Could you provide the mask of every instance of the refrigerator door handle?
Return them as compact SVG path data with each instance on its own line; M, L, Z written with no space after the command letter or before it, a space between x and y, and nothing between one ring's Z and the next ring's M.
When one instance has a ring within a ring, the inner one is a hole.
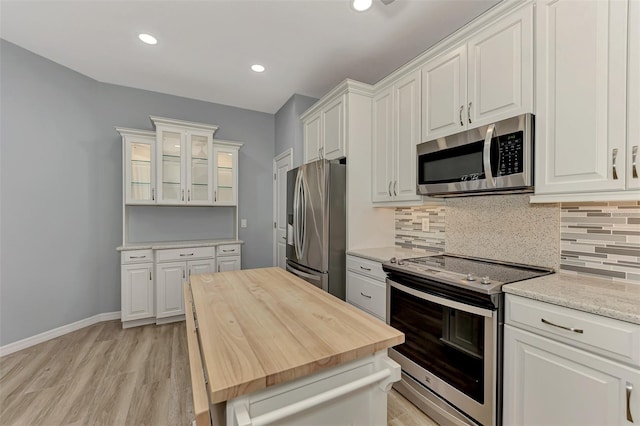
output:
M294 186L293 197L293 207L294 211L293 218L293 242L296 255L298 259L300 258L299 249L299 239L298 235L299 231L299 189L299 185L300 173L298 172L295 182Z
M302 220L301 227L300 252L299 260L304 256L306 233L306 207L307 199L304 182L304 175L301 174L300 185L300 189L301 195L300 199L301 207L300 205L301 211L301 216Z

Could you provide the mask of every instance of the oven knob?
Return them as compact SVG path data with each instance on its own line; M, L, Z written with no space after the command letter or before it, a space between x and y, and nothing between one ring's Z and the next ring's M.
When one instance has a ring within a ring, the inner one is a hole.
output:
M390 260L390 263L396 263L397 260L396 257L392 257Z
M485 276L481 278L481 283L486 285L491 283L491 281L488 276Z
M468 281L473 282L471 281L476 281L476 278L471 274L467 274L466 279Z
M401 266L404 265L405 262L403 260L399 260L398 259L397 264Z

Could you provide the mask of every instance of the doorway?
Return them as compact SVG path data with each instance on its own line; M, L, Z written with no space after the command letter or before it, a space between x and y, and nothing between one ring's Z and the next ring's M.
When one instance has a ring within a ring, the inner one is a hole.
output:
M287 173L292 167L293 151L290 147L289 149L275 157L273 163L274 180L273 189L274 210L273 261L273 265L285 269L286 267L286 228L287 224L286 215L287 179Z

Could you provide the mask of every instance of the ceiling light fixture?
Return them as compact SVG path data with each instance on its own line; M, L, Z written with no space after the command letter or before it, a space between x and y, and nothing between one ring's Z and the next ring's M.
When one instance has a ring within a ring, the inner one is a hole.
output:
M154 45L157 44L157 39L151 35L143 33L139 34L138 38L143 42L150 45Z
M354 10L359 11L364 11L368 10L371 6L372 4L372 0L352 0L352 6Z
M254 72L261 73L265 71L265 67L259 64L255 64L251 66L251 68Z

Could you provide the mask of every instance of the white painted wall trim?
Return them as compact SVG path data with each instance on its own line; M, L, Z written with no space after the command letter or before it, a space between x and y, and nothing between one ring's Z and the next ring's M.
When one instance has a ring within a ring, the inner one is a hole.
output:
M54 329L14 342L0 347L0 357L5 356L18 351L55 338L97 323L121 318L121 311L113 312L98 314L91 317L80 320L73 323L58 327Z

